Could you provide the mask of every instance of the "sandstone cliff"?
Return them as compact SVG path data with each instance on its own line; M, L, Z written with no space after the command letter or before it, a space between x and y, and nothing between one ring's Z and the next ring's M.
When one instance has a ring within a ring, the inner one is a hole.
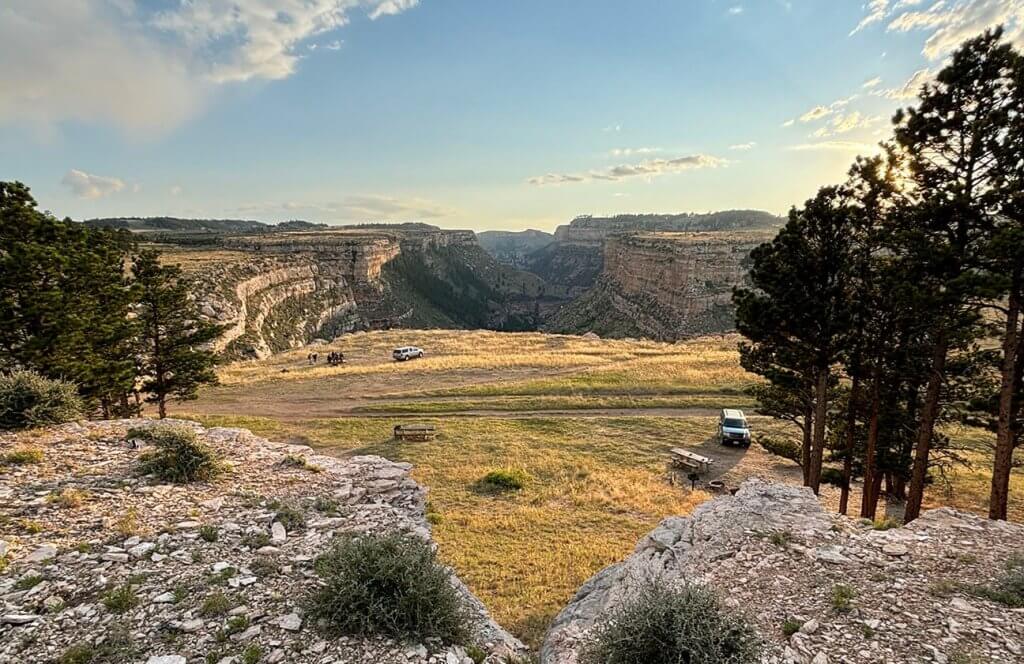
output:
M230 357L259 357L357 329L398 326L509 329L535 329L544 313L564 300L548 293L541 278L502 264L482 250L471 231L446 231L422 225L403 225L388 233L377 227L225 237L221 244L236 260L214 264L193 274L203 315L227 328L215 347Z
M42 451L42 463L7 470L0 491L0 516L5 524L0 541L0 602L0 662L123 661L180 664L203 661L222 662L393 664L415 662L472 662L461 645L397 643L385 638L331 637L305 615L304 596L318 584L313 562L337 537L350 533L399 532L430 541L430 530L424 514L425 492L409 475L410 466L369 455L343 460L316 454L309 447L269 442L241 429L204 428L184 421L228 463L225 475L215 481L184 486L163 484L138 472L138 454L125 438L126 428L156 426L151 420L76 423L23 434L0 434L0 453L25 444ZM456 577L451 578L471 617L472 639L463 645L480 647L493 664L523 651L521 644L491 620L483 606ZM117 605L109 601L111 589L122 589Z
M900 662L1024 662L1024 609L1012 609L970 591L989 582L1023 551L1024 526L992 521L946 508L929 511L907 526L882 532L859 521L826 513L810 490L750 480L734 495L704 503L689 518L670 517L640 541L631 557L592 576L554 621L541 651L541 664L574 664L589 631L608 609L632 597L649 580L670 584L690 582L710 586L732 607L753 621L767 645L762 662L810 664ZM841 586L844 604L835 599Z
M731 289L744 281L749 252L757 245L770 239L772 233L763 231L735 231L727 232L644 233L611 236L604 241L603 270L595 286L580 298L560 311L547 326L554 331L582 333L588 331L611 337L649 337L664 340L674 340L693 335L730 331L734 326Z

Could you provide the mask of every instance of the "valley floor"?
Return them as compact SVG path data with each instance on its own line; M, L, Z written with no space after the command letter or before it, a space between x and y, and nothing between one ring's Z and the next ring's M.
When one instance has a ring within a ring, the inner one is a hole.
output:
M722 479L731 488L752 475L799 485L799 467L754 445L746 450L722 447L713 438L718 408L735 406L753 413L755 404L742 391L755 379L738 366L737 337L711 337L672 345L649 341L605 340L534 333L509 334L475 331L395 331L352 334L325 346L304 348L257 362L236 363L221 369L222 385L205 390L198 401L176 405L172 416L195 418L207 424L242 426L276 440L303 442L325 452L342 455L371 453L414 464L413 477L429 489L431 521L443 557L489 608L496 620L535 647L553 616L593 572L630 554L637 540L665 516L686 513L710 495L667 471L668 449L682 446L715 459L713 471L701 480ZM964 445L969 465L954 468L947 483L932 489L928 502L984 511L988 478L987 434L974 430L949 432ZM530 479L522 491L498 495L481 489L479 481L489 471L502 468L525 469ZM393 441L392 426L412 422L432 422L440 428L437 440L420 443ZM409 343L425 348L427 358L404 363L390 361L391 348ZM1024 521L1024 472L1017 470L1013 479L1012 519ZM766 418L753 417L754 430L784 435L787 427ZM345 352L346 365L327 368L322 361L330 350ZM831 510L838 506L838 492L828 487L821 498ZM306 355L318 349L321 362L309 366ZM890 505L887 513L898 518L900 505ZM855 491L850 505L859 505L859 492Z

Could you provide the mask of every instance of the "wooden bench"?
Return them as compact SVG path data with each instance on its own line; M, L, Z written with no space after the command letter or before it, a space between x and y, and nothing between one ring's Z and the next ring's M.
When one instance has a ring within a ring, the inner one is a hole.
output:
M714 463L713 459L697 454L681 448L672 448L670 451L670 463L675 467L690 469L699 473L704 473L709 472L710 466Z
M394 438L397 440L405 440L421 442L431 440L438 434L435 425L425 424L408 424L406 425L396 425L394 428Z

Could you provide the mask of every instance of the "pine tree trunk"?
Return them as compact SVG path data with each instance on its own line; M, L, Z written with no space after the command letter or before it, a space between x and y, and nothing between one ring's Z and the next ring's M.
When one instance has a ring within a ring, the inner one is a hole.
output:
M876 453L879 429L880 394L879 376L876 368L873 374L869 426L865 454L865 465L861 511L860 516L864 518L874 518L875 504L875 499L873 495L876 472Z
M1018 321L1020 316L1021 296L1021 272L1018 268L1013 275L1008 301L1006 323L1002 347L1003 354L997 425L997 437L994 457L990 496L989 519L1006 520L1010 479L1015 439L1013 427L1013 413L1016 371L1017 363L1021 360L1018 356Z
M829 367L819 368L815 396L815 415L809 477L809 485L815 494L819 494L821 472L822 468L828 399L828 383L830 372Z
M812 438L812 430L814 418L812 405L809 403L805 410L801 455L801 464L804 486L810 486L809 478Z
M945 331L940 331L934 347L929 378L918 430L910 487L906 505L904 522L909 523L920 515L928 468L930 451L936 422L938 418L948 345L947 337Z
M161 394L158 401L158 415L160 419L164 419L166 416L166 404L165 397Z
M843 468L843 483L840 500L839 514L847 515L852 472L852 461L855 437L854 432L856 421L856 406L859 398L860 384L859 376L854 374L849 400L846 427L845 448Z

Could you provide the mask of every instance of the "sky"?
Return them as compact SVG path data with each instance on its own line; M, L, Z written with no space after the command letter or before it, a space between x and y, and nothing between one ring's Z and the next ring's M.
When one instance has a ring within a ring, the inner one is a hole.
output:
M888 135L893 111L908 104L962 40L1003 23L1009 40L1024 49L1024 0L558 0L3 0L0 4L0 180L19 180L30 186L41 207L61 217L169 216L339 223L419 220L449 228L550 230L580 214L700 212L744 207L783 213L827 184L840 182L856 154L869 154Z

